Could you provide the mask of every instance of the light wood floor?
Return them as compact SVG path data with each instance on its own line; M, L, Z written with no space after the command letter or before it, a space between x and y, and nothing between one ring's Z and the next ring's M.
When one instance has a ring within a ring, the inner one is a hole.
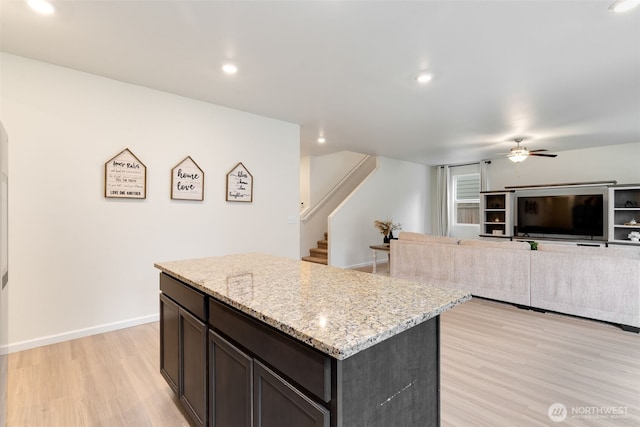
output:
M443 426L534 426L551 425L640 426L640 337L605 324L558 315L521 310L506 304L475 299L444 314L441 319L441 401ZM8 426L72 427L77 426L188 426L185 415L179 410L172 392L159 373L159 329L158 322L12 354L9 359ZM563 403L571 414L572 409L620 407L628 408L624 418L577 419L570 416L562 423L553 423L546 413L552 403Z
M171 390L159 372L159 322L148 324L11 354L9 358L7 426L12 427L34 426L49 427L101 426L107 427L128 426L189 426Z
M604 323L557 314L543 313L520 309L510 305L481 299L475 299L443 314L441 318L441 406L443 426L583 426L640 426L640 336ZM602 417L583 418L571 417L572 411L608 411L613 407L628 413L622 418ZM560 403L565 406L569 414L565 421L555 424L548 416L549 405Z

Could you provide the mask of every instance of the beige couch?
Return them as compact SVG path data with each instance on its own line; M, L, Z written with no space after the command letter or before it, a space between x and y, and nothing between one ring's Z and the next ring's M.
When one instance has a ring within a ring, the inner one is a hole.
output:
M531 251L528 242L476 240L459 240L452 238L430 236L419 233L401 232L398 240L391 241L391 276L423 282L436 283L440 285L468 291L474 295L531 307L621 324L626 329L640 328L640 247L580 247L573 245L545 244L539 243L537 251Z
M631 247L580 247L563 245L541 244L531 254L531 306L544 309L637 327L640 327L640 249Z

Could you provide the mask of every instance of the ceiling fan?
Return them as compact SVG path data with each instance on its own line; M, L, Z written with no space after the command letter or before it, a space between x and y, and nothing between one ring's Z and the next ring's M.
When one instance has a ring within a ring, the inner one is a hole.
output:
M516 147L512 148L511 149L507 156L512 162L517 163L523 162L526 158L530 156L553 157L557 157L557 154L550 154L540 153L549 150L543 149L533 150L529 150L525 147L521 147L520 144L525 138L515 138L514 141L516 143Z

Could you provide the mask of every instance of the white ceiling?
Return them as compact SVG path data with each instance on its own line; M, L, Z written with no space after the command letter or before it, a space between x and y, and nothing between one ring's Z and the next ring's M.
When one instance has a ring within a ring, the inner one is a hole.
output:
M546 148L554 152L589 147L640 141L640 8L621 16L607 11L612 0L554 1L295 1L53 1L57 11L53 16L38 16L21 0L2 0L0 14L2 51L273 118L301 124L301 153L318 155L348 150L427 164L455 163L498 157L514 145L509 139L525 135L528 149ZM415 82L415 75L425 68L434 73L433 81L422 87ZM240 67L236 76L225 76L219 68L229 59ZM328 139L324 146L315 142L320 133ZM554 162L544 157L528 161Z

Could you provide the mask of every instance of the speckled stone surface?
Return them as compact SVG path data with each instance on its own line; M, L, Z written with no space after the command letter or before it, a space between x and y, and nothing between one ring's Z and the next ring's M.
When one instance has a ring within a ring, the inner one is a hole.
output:
M239 254L226 256L155 263L156 268L257 319L337 359L344 359L431 318L471 298L469 293L397 279L263 254Z

